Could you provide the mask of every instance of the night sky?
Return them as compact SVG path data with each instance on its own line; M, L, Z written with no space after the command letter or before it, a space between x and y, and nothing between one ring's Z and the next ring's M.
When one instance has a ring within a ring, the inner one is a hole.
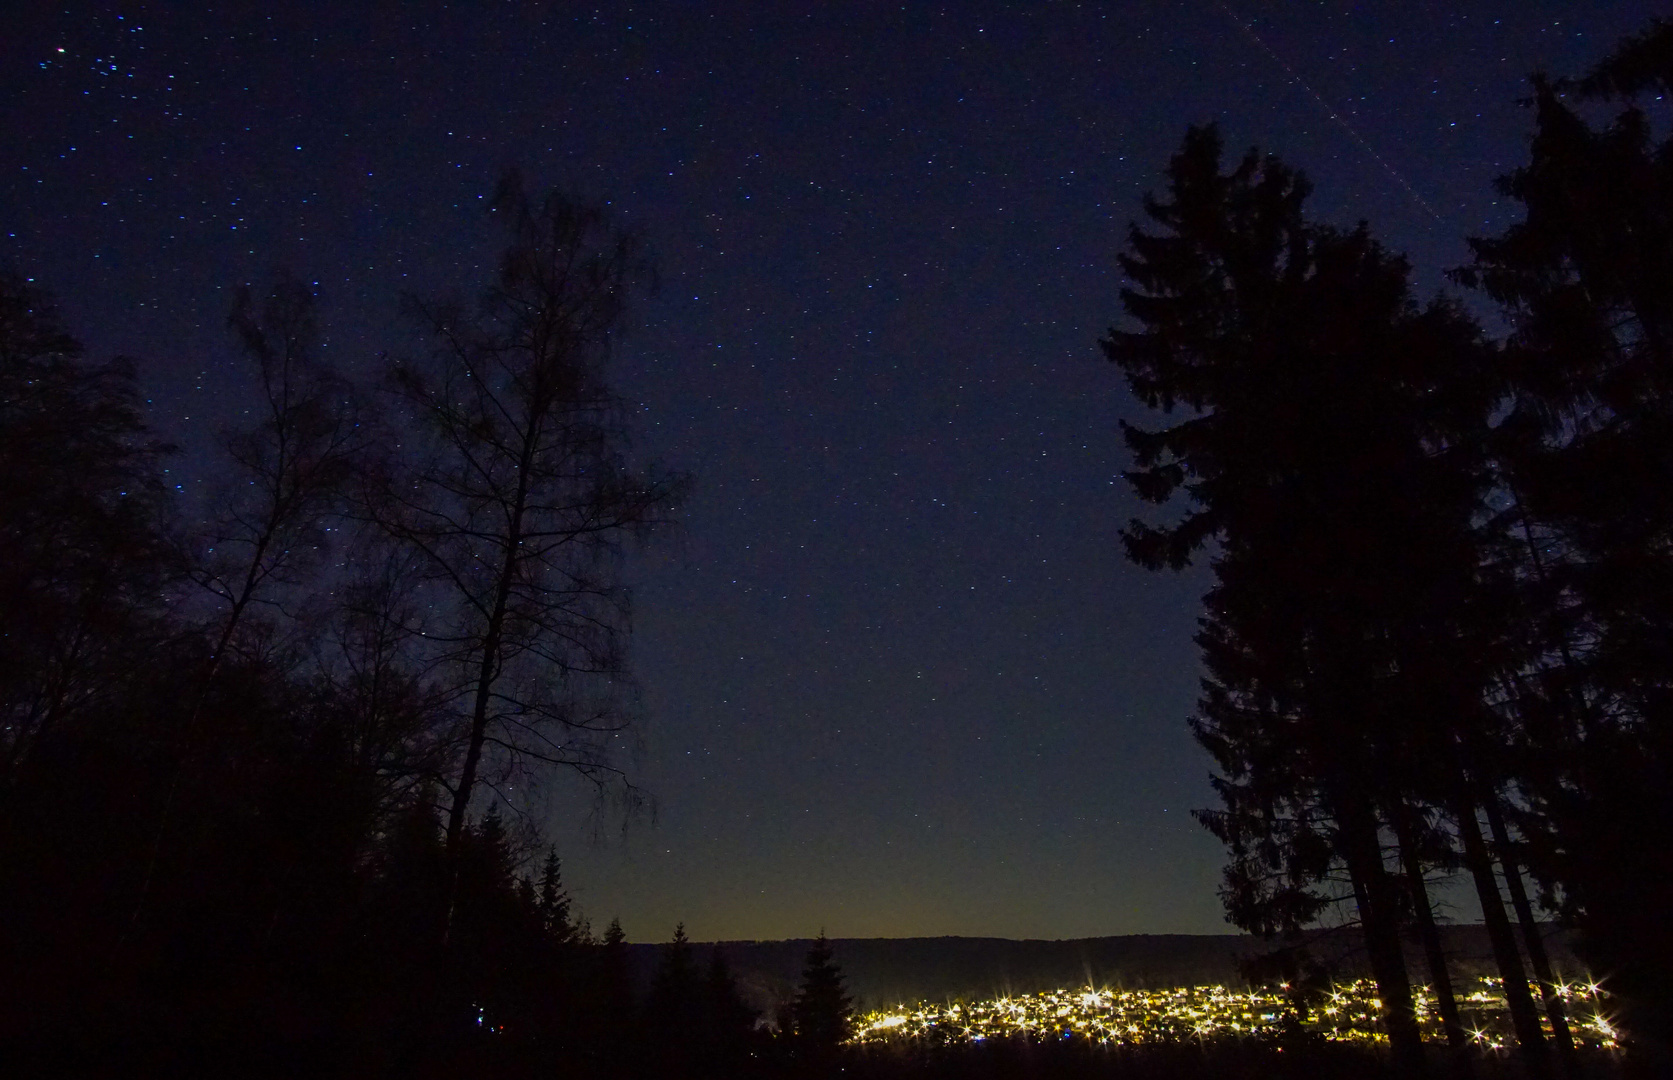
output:
M548 819L577 902L599 927L619 913L631 940L663 940L681 918L694 939L955 934L1043 937L1226 930L1215 893L1222 852L1188 813L1212 802L1208 761L1185 730L1199 672L1191 638L1204 575L1153 575L1124 564L1115 532L1139 507L1124 485L1117 419L1141 413L1095 343L1120 313L1115 252L1189 122L1219 121L1233 150L1257 143L1310 174L1317 217L1372 227L1412 259L1425 293L1465 257L1462 235L1496 232L1513 219L1490 182L1525 157L1525 73L1579 71L1659 9L1643 2L1133 2L1098 4L282 4L21 5L0 41L0 262L53 291L92 354L139 357L155 426L186 448L172 465L186 499L205 482L215 432L242 409L241 363L223 326L234 288L285 267L318 286L333 360L362 374L409 341L397 297L479 287L501 240L486 206L505 167L602 201L650 240L663 278L620 346L617 387L642 405L638 452L697 474L682 536L638 561L635 659L646 711L636 778L658 798L657 820L589 828L581 792L548 791Z

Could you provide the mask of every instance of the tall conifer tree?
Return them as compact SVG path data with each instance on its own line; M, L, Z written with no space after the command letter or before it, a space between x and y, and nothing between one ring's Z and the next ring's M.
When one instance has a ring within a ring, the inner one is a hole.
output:
M1579 84L1533 79L1534 134L1528 163L1500 180L1501 193L1524 206L1526 217L1497 236L1473 240L1474 262L1457 275L1498 301L1514 329L1504 354L1509 402L1498 454L1521 545L1503 556L1518 565L1528 626L1523 654L1501 700L1518 727L1511 818L1528 843L1519 849L1566 917L1581 929L1591 958L1623 1005L1616 1018L1637 1050L1665 1064L1673 1058L1673 997L1665 975L1673 963L1673 810L1666 793L1673 788L1673 212L1673 140L1667 133L1666 97L1673 92L1673 23L1658 21L1628 40ZM1598 123L1575 104L1588 98L1615 111Z
M1150 568L1183 567L1207 546L1215 576L1198 637L1208 674L1192 728L1218 764L1223 809L1200 815L1231 849L1224 898L1234 923L1267 934L1297 931L1336 899L1327 882L1340 869L1351 887L1398 1062L1410 1072L1422 1065L1400 935L1410 893L1386 859L1398 808L1427 795L1458 809L1462 765L1452 726L1469 713L1482 671L1461 663L1425 690L1411 675L1432 639L1457 640L1467 620L1460 605L1473 594L1476 560L1471 524L1484 486L1475 447L1490 403L1476 327L1442 300L1421 308L1410 299L1407 264L1374 243L1364 226L1345 232L1310 224L1301 211L1310 186L1280 162L1251 153L1224 175L1217 132L1193 128L1169 168L1169 199L1145 201L1156 232L1133 228L1122 265L1133 285L1121 294L1136 329L1111 331L1103 346L1146 406L1183 417L1160 429L1123 426L1136 464L1126 475L1141 498L1158 504L1183 495L1185 510L1171 525L1134 522L1123 535L1129 557Z
M793 1007L797 1041L803 1052L815 1060L828 1060L852 1034L852 1001L846 993L841 968L834 962L834 950L822 931L807 953L801 986Z

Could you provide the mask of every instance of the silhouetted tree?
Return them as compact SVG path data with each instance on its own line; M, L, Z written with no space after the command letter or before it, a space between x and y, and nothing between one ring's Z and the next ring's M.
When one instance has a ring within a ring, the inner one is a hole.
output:
M662 947L659 963L643 1005L641 1026L647 1037L645 1050L651 1075L689 1076L697 1067L698 1052L704 1035L702 981L683 923L676 926L672 939Z
M318 563L327 530L342 508L339 500L370 442L350 386L314 356L318 335L312 291L298 282L282 275L259 307L247 286L240 289L228 322L253 366L261 398L260 419L249 428L225 433L222 447L229 461L224 485L187 560L192 578L220 604L202 630L209 644L199 677L187 691L181 721L174 730L177 760L156 807L153 842L132 918L137 925L149 903L153 878L165 844L191 841L176 836L176 812L196 769L212 767L221 728L204 724L211 686L243 634L243 660L255 667L293 662L295 651L276 646L274 622L252 623L253 608L278 604L281 591L297 589L310 563Z
M217 665L244 625L252 605L272 605L323 557L328 532L341 516L341 498L372 441L353 387L317 355L320 335L312 289L287 275L280 275L259 303L248 286L240 287L228 320L255 372L260 402L259 418L251 427L226 433L223 446L232 466L200 538L193 569L194 577L223 607L212 623L214 638L210 662Z
M1657 135L1648 110L1673 88L1673 25L1660 20L1622 46L1577 86L1534 78L1535 129L1528 164L1500 180L1500 192L1525 207L1525 219L1496 237L1473 240L1474 262L1458 275L1499 302L1514 328L1505 352L1508 398L1500 463L1524 541L1519 565L1529 625L1523 662L1508 685L1503 706L1520 728L1511 816L1527 841L1521 852L1564 915L1583 930L1587 950L1623 1004L1618 1020L1639 1053L1667 1062L1673 1007L1665 974L1673 960L1673 930L1659 914L1673 906L1673 811L1665 794L1673 784L1673 366L1673 142ZM1607 122L1595 127L1572 103L1578 96L1621 106Z
M666 520L678 483L626 460L626 409L607 384L607 361L632 289L647 270L632 236L609 225L601 211L554 195L533 203L514 175L503 182L494 207L512 234L496 279L473 312L455 304L413 302L413 311L436 345L428 358L393 363L389 381L408 426L402 435L403 459L373 492L367 509L380 526L414 552L428 570L439 617L426 628L425 639L453 672L459 719L447 831L450 848L458 846L485 760L504 773L536 765L569 768L604 788L623 780L615 751L630 718L623 655L629 596L613 570L621 543Z
M625 934L618 918L612 918L594 955L586 1001L589 1027L605 1055L617 1061L628 1058L627 1046L637 1019L637 1006Z
M538 908L543 927L553 940L560 943L568 942L574 935L576 929L570 920L570 899L562 884L561 864L554 848L549 848L542 870L539 887ZM613 924L620 933L619 925Z
M1132 230L1121 263L1134 285L1121 294L1135 331L1111 331L1103 346L1147 406L1187 416L1157 431L1123 425L1136 467L1125 474L1142 499L1161 504L1183 494L1188 508L1169 526L1134 521L1122 535L1130 558L1150 568L1182 567L1210 544L1215 577L1198 637L1208 675L1192 729L1217 760L1223 809L1199 815L1231 850L1224 897L1233 922L1264 934L1293 933L1337 899L1328 882L1342 871L1358 911L1396 1059L1408 1073L1422 1066L1400 936L1413 891L1385 861L1389 838L1406 803L1426 798L1471 815L1456 725L1475 717L1487 662L1455 645L1468 635L1479 567L1473 528L1488 482L1480 449L1493 399L1477 329L1454 305L1440 299L1420 308L1410 297L1408 265L1376 244L1364 226L1345 232L1308 223L1301 210L1310 186L1277 160L1249 154L1227 174L1220 173L1220 141L1213 129L1192 129L1169 168L1170 202L1147 199L1144 209L1160 231Z
M147 430L131 362L90 363L44 292L10 274L0 274L0 950L8 973L0 982L0 1042L72 1031L128 1028L100 1016L126 1006L135 966L116 952L120 926L111 909L132 898L139 814L157 805L159 744L167 731L150 700L190 651L177 641L168 602L179 571L168 537L170 504L162 464L168 449Z
M160 461L170 449L151 435L142 416L132 362L121 359L98 365L84 360L82 345L64 329L49 296L11 274L0 275L0 622L0 789L8 786L45 735L72 716L86 717L115 706L120 687L161 633L169 584L177 565L167 551L168 500Z
M706 1037L710 1070L716 1074L735 1073L752 1048L759 1013L743 1000L729 965L719 947L712 950L704 987L704 1005Z
M444 340L471 347L435 407L458 421L471 407L447 395L492 372L498 379L463 428L434 423L407 449L432 452L394 488L353 390L316 361L312 294L285 278L263 300L241 291L230 322L254 364L258 420L224 440L229 481L194 541L172 516L161 445L147 433L129 363L88 364L41 292L0 276L0 955L0 1046L49 1046L52 1070L172 1072L184 1060L221 1069L527 1075L566 1066L618 1075L634 1004L619 924L600 947L570 906L554 851L536 881L520 869L531 837L510 832L498 808L467 814L485 753L502 773L535 762L572 764L602 784L617 774L611 739L630 711L620 659L627 599L613 576L619 541L665 518L674 484L625 464L625 410L602 383L602 364L635 263L629 245L592 214L553 203L535 212L513 192L502 205L520 229L499 286L469 332L437 326ZM501 532L496 646L473 637L473 536L409 529L421 505L491 523L502 480L521 491L515 525ZM737 1017L715 995L731 983L722 969L685 995L715 1061ZM451 433L473 439L448 474L437 462ZM328 533L359 529L340 562L323 559ZM498 407L516 400L530 425L495 428ZM461 701L486 704L487 726L460 728ZM508 430L521 452L490 460ZM353 515L340 496L355 478ZM415 394L425 377L396 380Z
M796 1045L800 1054L815 1062L830 1062L851 1036L853 1023L852 1002L846 993L841 968L834 962L834 950L822 931L807 953L801 985L793 1006Z
M316 710L320 712L321 733L335 741L356 770L376 783L380 814L395 812L423 785L441 782L448 770L446 735L449 717L449 689L415 645L413 628L423 626L421 582L408 553L380 541L378 535L361 530L353 537L354 552L342 563L343 577L332 591L335 607L314 620L315 631L308 644Z

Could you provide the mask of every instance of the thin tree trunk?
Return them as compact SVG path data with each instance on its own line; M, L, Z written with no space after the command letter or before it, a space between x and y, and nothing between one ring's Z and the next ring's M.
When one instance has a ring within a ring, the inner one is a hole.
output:
M1553 1038L1566 1075L1579 1076L1572 1035L1568 1024L1564 1002L1558 991L1548 954L1529 900L1518 862L1512 857L1510 839L1496 795L1484 795L1483 804L1500 863L1522 931L1524 944L1540 987L1546 1013L1552 1025Z
M528 500L531 468L539 434L539 409L531 404L529 426L524 430L518 472L518 483L507 517L506 546L496 586L494 602L484 637L473 704L472 721L465 759L450 808L445 849L452 860L456 854L484 745L493 685L499 674L500 654L511 590L516 574Z
M508 586L502 581L498 600L491 616L484 640L473 699L472 721L460 778L453 792L446 835L446 849L450 858L456 855L485 740L488 709L494 681L498 673L500 648ZM508 556L503 578L508 578L511 571L511 555Z
M1411 988L1400 937L1398 890L1384 866L1376 819L1361 800L1344 801L1344 812L1338 819L1343 832L1344 852L1354 888L1369 959L1383 1009L1383 1022L1390 1041L1391 1055L1396 1075L1413 1078L1425 1076L1427 1069L1411 996Z
M1424 948L1438 1007L1446 1034L1455 1075L1461 1080L1468 1080L1473 1074L1468 1035L1464 1028L1451 981L1446 957L1425 883L1422 863L1419 857L1409 808L1402 803L1395 807L1395 828L1420 938Z
M529 424L523 435L516 490L507 517L506 547L495 589L495 595L484 637L473 702L471 727L459 781L453 792L445 841L445 854L449 865L447 897L441 941L445 953L451 937L457 901L460 866L459 848L484 745L493 686L500 673L502 645L512 586L515 580L528 500L531 467L539 432L538 410L531 407Z
M1454 809L1466 863L1473 876L1494 956L1502 977L1507 1002L1524 1061L1530 1077L1542 1080L1550 1076L1549 1062L1545 1052L1545 1041L1512 929L1506 914L1488 851L1482 838L1474 804L1467 796L1460 795Z
M519 511L512 516L511 542L505 554L496 588L495 601L484 636L473 704L471 727L459 781L454 790L449 812L444 851L448 867L448 880L441 939L444 957L450 943L457 903L460 868L460 844L485 740L489 705L495 680L499 673L501 644L511 585L516 565L516 542L520 537L522 486L519 490Z

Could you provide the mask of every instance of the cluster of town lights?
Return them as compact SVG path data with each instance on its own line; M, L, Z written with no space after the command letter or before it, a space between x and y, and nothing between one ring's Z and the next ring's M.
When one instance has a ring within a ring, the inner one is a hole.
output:
M940 1042L976 1042L991 1038L1079 1038L1105 1043L1138 1044L1208 1038L1274 1036L1296 1027L1331 1040L1386 1041L1379 1019L1381 1005L1371 980L1336 986L1301 1013L1287 986L1272 989L1236 990L1219 985L1145 990L1058 990L972 1002L928 1003L865 1014L856 1023L855 1041L863 1043L923 1038ZM1460 995L1458 1002L1465 1029L1484 1048L1499 1049L1512 1044L1508 1007L1500 980L1483 978L1476 988ZM1613 1049L1616 1033L1602 1012L1602 993L1592 982L1557 987L1568 1006L1571 1030L1581 1045ZM1413 999L1424 1037L1440 1042L1446 1038L1433 993L1419 987ZM1540 988L1530 986L1537 1001Z

